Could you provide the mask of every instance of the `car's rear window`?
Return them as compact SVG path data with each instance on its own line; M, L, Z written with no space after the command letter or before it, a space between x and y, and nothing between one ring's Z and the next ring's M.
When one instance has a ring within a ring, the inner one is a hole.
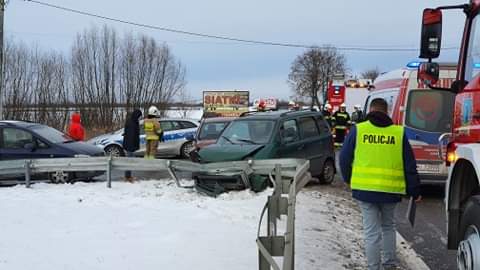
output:
M72 139L67 135L53 128L47 126L41 125L36 125L31 128L35 133L36 133L44 138L48 139L50 142L55 143L60 143L72 141Z

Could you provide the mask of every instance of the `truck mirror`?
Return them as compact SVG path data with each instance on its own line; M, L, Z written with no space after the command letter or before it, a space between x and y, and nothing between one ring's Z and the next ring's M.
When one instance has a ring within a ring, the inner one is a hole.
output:
M438 63L430 62L424 62L419 65L417 78L418 82L422 83L425 85L429 86L433 85L437 83L439 79L439 70L440 68Z
M430 59L439 57L441 48L442 24L442 14L441 10L435 9L430 9L428 8L423 10L422 28L422 32L420 50L420 58L426 59Z

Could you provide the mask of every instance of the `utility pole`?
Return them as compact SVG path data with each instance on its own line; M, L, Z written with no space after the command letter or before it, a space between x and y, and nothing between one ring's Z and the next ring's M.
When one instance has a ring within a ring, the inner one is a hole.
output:
M6 2L6 0L0 0L0 120L3 120L3 105L4 101L3 98L5 90L4 77L4 14Z

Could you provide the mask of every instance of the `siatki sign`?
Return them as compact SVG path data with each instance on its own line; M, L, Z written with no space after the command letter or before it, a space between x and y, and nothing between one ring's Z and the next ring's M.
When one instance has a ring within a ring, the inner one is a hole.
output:
M203 100L204 116L209 117L237 117L244 112L248 112L249 102L249 91L245 90L207 90L203 92Z

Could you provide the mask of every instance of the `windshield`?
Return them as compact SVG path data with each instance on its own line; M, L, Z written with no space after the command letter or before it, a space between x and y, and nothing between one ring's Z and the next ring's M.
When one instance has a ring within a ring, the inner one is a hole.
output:
M203 124L199 133L198 140L214 140L218 139L218 138L228 123L229 122L214 122L210 123L207 123Z
M242 121L236 121L232 122L224 132L220 138L219 143L222 144L240 144L244 143L255 144L265 144L269 141L272 134L275 122L270 120L244 120Z
M39 135L53 143L61 143L68 142L72 141L72 138L71 138L67 135L53 128L47 126L41 125L37 125L32 127L32 130Z
M410 127L430 132L436 132L443 133L451 131L451 122L453 117L453 113L455 94L445 91L432 91L423 89L421 90L414 90L410 91L406 110L406 117L405 124Z

